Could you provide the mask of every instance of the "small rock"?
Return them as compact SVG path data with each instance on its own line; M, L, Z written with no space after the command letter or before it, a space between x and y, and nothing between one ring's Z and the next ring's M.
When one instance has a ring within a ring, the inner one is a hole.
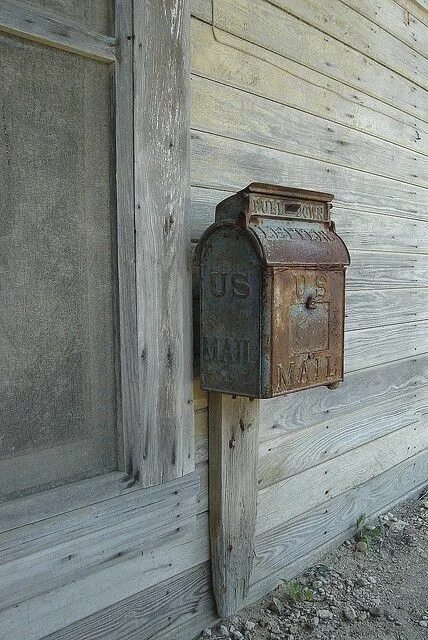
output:
M368 585L368 581L364 578L360 576L358 576L355 580L355 586L359 587L363 587Z
M282 614L284 608L282 604L277 598L273 597L270 607L271 610L278 615Z
M236 616L234 616L231 620L231 624L235 627L239 627L241 624L241 620Z
M364 553L367 551L368 547L367 543L364 541L360 540L356 545L356 551L361 552L359 553Z
M317 611L317 617L321 620L329 620L333 618L333 614L327 609L322 609Z
M320 619L318 618L320 617L316 616L312 618L311 622L313 626L313 627L317 627L319 624Z
M229 631L227 627L224 625L220 625L219 630L219 632L223 637L228 638L230 637Z
M255 629L256 625L254 622L247 620L245 623L244 628L245 626L245 630L249 631L253 631Z
M418 624L419 624L419 626L426 628L428 628L428 621L426 620L420 620Z
M373 606L369 609L369 613L371 617L376 618L380 618L382 615L382 609L378 606Z
M377 583L376 577L375 579L373 576L369 576L367 579L370 584L374 584L373 585Z
M403 532L407 524L405 521L401 520L397 520L397 521L391 523L390 527L390 531L394 533L399 533Z
M344 618L350 622L354 622L356 620L357 616L357 615L355 611L352 606L348 605L347 605L343 608L342 613L344 617Z
M233 640L245 640L245 639L242 633L239 631L235 629L231 635L232 635Z
M204 638L210 638L214 635L213 634L212 630L208 628L203 631L202 636Z

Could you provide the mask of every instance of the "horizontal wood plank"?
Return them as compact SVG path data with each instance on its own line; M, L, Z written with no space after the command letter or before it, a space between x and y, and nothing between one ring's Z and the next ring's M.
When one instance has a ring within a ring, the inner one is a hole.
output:
M320 387L302 392L268 400L261 401L260 442L264 441L332 419L346 419L350 413L365 408L369 416L373 406L379 403L393 402L397 394L409 393L414 389L428 384L428 353L421 356L353 372L346 375L344 382L333 392L324 387Z
M175 577L120 601L107 609L98 612L49 636L46 640L115 640L147 640L153 636L171 638L176 627L189 626L193 637L195 630L203 628L215 620L215 607L212 596L209 563L205 562ZM186 636L179 634L180 640Z
M426 26L411 13L402 7L394 0L379 0L375 3L370 0L342 0L342 2L367 18L375 24L381 27L396 39L405 44L422 56L427 57L426 43L427 33Z
M260 454L272 447L274 451L273 439L279 439L278 447L288 437L296 437L297 441L307 428L315 432L329 431L339 430L338 438L342 429L355 429L363 434L370 427L365 427L367 415L378 415L381 429L383 410L386 416L390 416L397 397L411 398L413 394L423 398L420 411L416 405L414 411L423 413L425 405L425 395L428 383L428 354L417 357L359 370L347 374L343 384L333 392L325 387L321 387L268 400L261 401L260 434ZM204 410L197 419L196 446L198 464L208 460L208 414ZM275 465L271 464L268 473L275 474ZM377 409L380 404L383 409Z
M375 174L381 175L424 187L428 187L428 157L416 152L408 150L373 136L278 103L198 76L192 76L192 127L197 130L224 136L261 146L321 160Z
M6 638L18 638L22 640L39 640L99 611L140 592L142 587L148 589L208 560L209 555L208 542L208 525L206 513L196 518L196 525L189 540L178 538L160 546L155 550L129 558L91 574L79 580L61 586L45 594L38 595L15 606L0 612L0 629Z
M348 373L356 370L402 359L428 352L428 321L421 322L372 328L352 331L345 334L345 372Z
M346 84L246 40L205 24L197 20L192 20L192 65L193 73L288 106L369 134L416 151L428 153L428 128L426 123L407 114L388 104Z
M66 512L81 508L116 497L125 495L131 492L137 491L142 488L126 474L122 472L114 472L55 488L31 496L0 504L0 534L6 531L34 523L38 521L54 517Z
M212 21L212 0L190 0L191 15L197 17L201 20L211 23Z
M199 475L194 473L172 483L134 492L128 496L109 500L74 512L7 532L0 536L0 587L1 591L0 610L16 605L25 600L86 576L134 557L143 555L162 545L187 540L194 530Z
M105 62L115 62L115 39L109 36L93 32L81 25L52 14L39 8L35 8L30 4L9 0L2 0L0 7L0 33L1 31L84 56Z
M403 394L398 394L390 401L372 406L369 411L366 406L345 416L339 416L303 430L295 431L282 437L260 443L258 484L261 489L323 463L396 430L421 421L423 412L428 410L428 386L417 387Z
M428 117L426 106L425 91L413 82L390 70L381 64L312 26L288 13L277 6L279 0L274 3L261 0L217 0L215 4L214 24L222 29L322 73L384 101L407 113L426 121Z
M294 563L307 554L313 551L327 540L335 540L340 533L345 538L354 535L357 518L363 514L372 517L388 509L406 496L410 496L428 481L427 473L428 451L425 450L369 480L322 504L301 514L284 525L263 533L256 538L256 563L255 580L261 580Z
M295 17L319 29L322 33L327 34L385 67L392 70L421 87L428 89L428 61L424 55L419 55L399 39L368 18L361 11L356 11L345 2L337 1L333 7L321 0L306 0L300 3L296 3L291 0L274 0L274 4Z
M397 324L428 319L428 288L404 289L385 290L356 290L348 292L346 298L346 309L345 330L347 331L391 324ZM403 326L403 331L407 330Z
M256 533L260 534L282 524L319 505L327 503L333 498L382 473L428 448L428 430L422 420L416 422L335 458L266 488L259 492L258 512Z
M317 160L222 137L208 133L193 131L191 135L192 141L192 182L195 187L202 187L224 191L238 191L253 181L258 181L325 191L335 195L335 206L354 210L359 209L372 213L381 213L428 220L428 214L426 205L427 189L405 184L398 181Z

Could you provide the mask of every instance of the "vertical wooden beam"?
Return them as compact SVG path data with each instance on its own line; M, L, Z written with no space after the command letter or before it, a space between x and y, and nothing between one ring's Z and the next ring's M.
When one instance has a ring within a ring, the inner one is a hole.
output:
M191 315L191 254L190 233L188 224L190 179L189 162L190 116L189 107L190 71L190 8L187 0L134 0L134 140L137 314L140 393L140 431L131 444L128 454L129 465L145 487L174 479L194 469Z
M138 349L137 336L135 250L134 193L134 153L133 128L134 124L133 85L133 27L132 0L117 0L115 8L115 25L117 56L115 67L115 101L114 107L116 130L116 175L117 221L118 284L119 296L120 358L121 400L122 425L118 427L123 440L120 447L121 459L124 453L132 449L132 443L137 439L140 423L139 408ZM132 474L128 456L125 454L126 471Z
M211 554L213 589L218 611L220 617L228 617L241 608L248 591L254 556L254 538L257 510L257 474L259 418L259 401L215 393L209 394L209 506Z

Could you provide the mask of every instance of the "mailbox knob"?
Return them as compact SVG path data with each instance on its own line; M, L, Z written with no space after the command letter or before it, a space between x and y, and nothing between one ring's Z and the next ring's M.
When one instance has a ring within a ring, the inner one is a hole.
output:
M309 296L306 301L306 307L309 309L315 309L317 304L315 299L313 296Z

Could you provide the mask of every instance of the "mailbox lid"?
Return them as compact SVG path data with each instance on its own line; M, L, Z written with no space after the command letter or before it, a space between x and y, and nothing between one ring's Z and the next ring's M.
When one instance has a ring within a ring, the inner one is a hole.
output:
M291 219L284 219L256 216L250 216L249 229L257 238L262 248L265 261L268 266L279 266L283 265L298 266L344 266L350 263L349 254L344 242L335 232L332 223Z
M255 236L260 247L267 266L328 266L335 267L348 265L350 261L349 254L344 243L336 233L330 218L331 203L333 199L333 194L281 186L258 183L251 183L246 188L221 202L216 209L216 221L225 223L226 221L246 229Z

